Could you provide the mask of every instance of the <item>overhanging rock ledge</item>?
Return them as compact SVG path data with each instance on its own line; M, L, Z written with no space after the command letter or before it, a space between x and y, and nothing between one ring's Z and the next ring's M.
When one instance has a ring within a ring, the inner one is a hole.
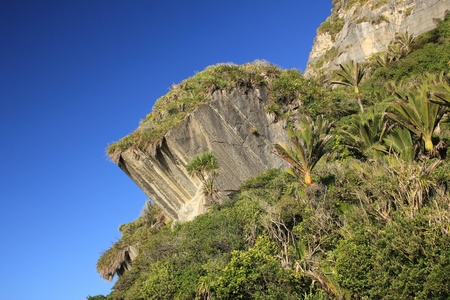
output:
M264 87L258 88L237 88L230 90L218 90L213 93L208 104L201 105L188 115L175 127L166 133L152 155L135 148L131 148L121 153L116 163L163 211L166 216L173 220L180 221L187 221L202 213L207 209L206 204L202 191L202 184L199 179L189 175L185 167L196 155L212 150L219 164L219 171L216 181L216 185L221 195L226 197L238 189L242 182L270 168L286 167L286 163L272 153L274 143L287 141L283 122L274 122L274 118L265 112L264 108L269 102L269 91Z

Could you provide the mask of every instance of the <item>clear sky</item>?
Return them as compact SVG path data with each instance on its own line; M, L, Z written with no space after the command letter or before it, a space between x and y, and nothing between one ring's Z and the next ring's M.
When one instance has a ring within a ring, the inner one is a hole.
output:
M0 300L61 300L84 299L89 295L108 294L113 284L102 280L96 271L96 260L120 235L118 227L137 218L147 197L117 166L106 158L105 149L109 143L116 141L135 129L159 97L167 93L172 83L178 83L211 65L223 62L241 64L259 59L265 59L284 68L295 68L304 70L317 28L330 15L331 0L308 1L304 0L181 1L55 0L1 0L0 5L0 152L1 163L0 172L0 255L2 263Z

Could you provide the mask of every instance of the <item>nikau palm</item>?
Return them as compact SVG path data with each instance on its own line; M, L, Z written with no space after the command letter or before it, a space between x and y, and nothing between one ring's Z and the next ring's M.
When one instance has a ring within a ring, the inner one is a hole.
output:
M372 109L367 112L366 117L357 116L352 123L344 127L340 132L348 148L359 153L364 157L371 157L383 150L383 145L382 147L383 140L389 130L387 122L385 122L383 113L378 114Z
M365 70L361 66L361 65L354 61L350 61L349 63L343 65L341 64L339 65L341 70L333 72L342 80L338 81L332 81L331 84L336 84L348 86L354 88L355 94L359 94L359 86L365 74Z
M359 86L363 79L365 74L365 69L361 67L361 65L354 61L350 61L349 63L343 65L341 64L339 65L342 70L334 71L334 74L342 80L338 81L332 81L331 84L336 84L348 86L353 88L354 92L357 96L358 103L362 113L364 110L361 100L361 95L359 95L360 91L359 90Z
M399 46L401 57L403 57L407 55L411 52L411 47L415 39L413 35L410 35L406 30L406 32L399 34L397 34L393 42L394 44Z
M388 152L390 153L394 151L402 161L409 162L413 162L416 152L416 147L413 142L410 131L406 129L402 128L395 128L384 140L385 143L389 148Z
M191 176L198 176L202 181L206 181L208 178L213 177L217 174L218 170L218 165L215 157L211 150L204 153L198 155L192 159L186 167L187 170Z
M415 134L423 140L425 144L425 151L432 151L434 147L432 140L433 133L444 114L444 109L438 104L428 101L429 94L426 83L416 90L409 91L404 95L397 93L398 100L390 105L395 110L394 113L386 113L387 116Z
M435 87L431 97L429 100L434 103L450 108L450 84L445 82L440 85Z
M186 167L189 175L199 177L199 178L203 184L203 191L204 195L208 197L213 201L219 201L218 191L216 190L215 183L215 178L218 172L219 167L215 156L212 151L206 151L205 153L197 155L195 158L190 161Z
M296 177L305 176L305 184L310 185L312 182L311 172L317 163L329 150L325 148L332 136L330 133L332 124L326 120L321 116L318 116L314 121L309 117L305 116L295 128L288 128L288 136L293 146L289 146L283 143L276 144L274 153L292 165L286 171Z

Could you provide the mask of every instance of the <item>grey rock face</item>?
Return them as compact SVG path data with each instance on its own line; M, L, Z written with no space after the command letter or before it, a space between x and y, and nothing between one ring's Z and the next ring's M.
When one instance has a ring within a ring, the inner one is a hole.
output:
M281 142L286 142L287 137L282 124L272 122L273 118L265 113L264 107L268 102L268 91L264 88L259 89L235 89L231 91L217 91L211 96L210 103L198 107L177 126L170 130L164 137L161 144L152 155L136 149L129 149L121 153L118 163L119 167L161 208L167 216L173 220L184 221L190 220L206 210L205 201L202 192L202 184L199 179L189 176L185 166L197 155L209 150L213 151L219 164L219 171L216 181L216 185L222 196L226 196L238 189L242 182L270 168L286 167L285 162L272 153L274 143Z
M341 8L332 13L337 16L344 19L344 27L335 37L334 42L328 33L318 34L310 54L305 75L309 76L313 75L315 70L312 66L320 60L324 58L325 54L333 48L338 50L337 56L325 63L321 68L336 68L339 64L347 62L350 60L358 61L362 61L378 52L385 51L389 45L390 41L394 39L396 33L402 33L407 31L411 35L416 36L431 30L435 28L440 20L444 20L446 13L450 12L450 0L390 0L385 4L377 7L377 1L369 1L361 7L357 4L353 5L350 9L345 9L347 1L342 1L344 2ZM375 22L381 15L386 21Z

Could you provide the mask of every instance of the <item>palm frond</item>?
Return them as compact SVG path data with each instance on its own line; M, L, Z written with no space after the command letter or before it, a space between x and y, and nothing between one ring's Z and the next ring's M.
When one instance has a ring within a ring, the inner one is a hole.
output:
M297 177L303 174L305 175L305 182L309 184L310 173L317 163L327 152L326 146L332 136L330 132L333 125L322 117L324 116L319 116L313 121L310 117L304 116L295 127L288 129L288 136L291 142L292 146L280 143L274 145L274 153L284 160L291 164L291 168L289 173Z
M386 113L386 116L410 131L415 134L425 142L425 147L426 151L430 151L433 149L432 136L437 126L444 114L444 109L438 104L428 101L430 94L426 84L422 84L419 88L413 89L403 95L397 94L399 99L390 105L394 109L394 113Z
M340 78L342 80L333 81L330 83L335 84L343 85L353 87L356 94L360 93L359 92L359 86L366 72L365 68L362 68L360 64L354 61L350 61L349 63L345 64L339 64L340 70L334 71L336 77Z

